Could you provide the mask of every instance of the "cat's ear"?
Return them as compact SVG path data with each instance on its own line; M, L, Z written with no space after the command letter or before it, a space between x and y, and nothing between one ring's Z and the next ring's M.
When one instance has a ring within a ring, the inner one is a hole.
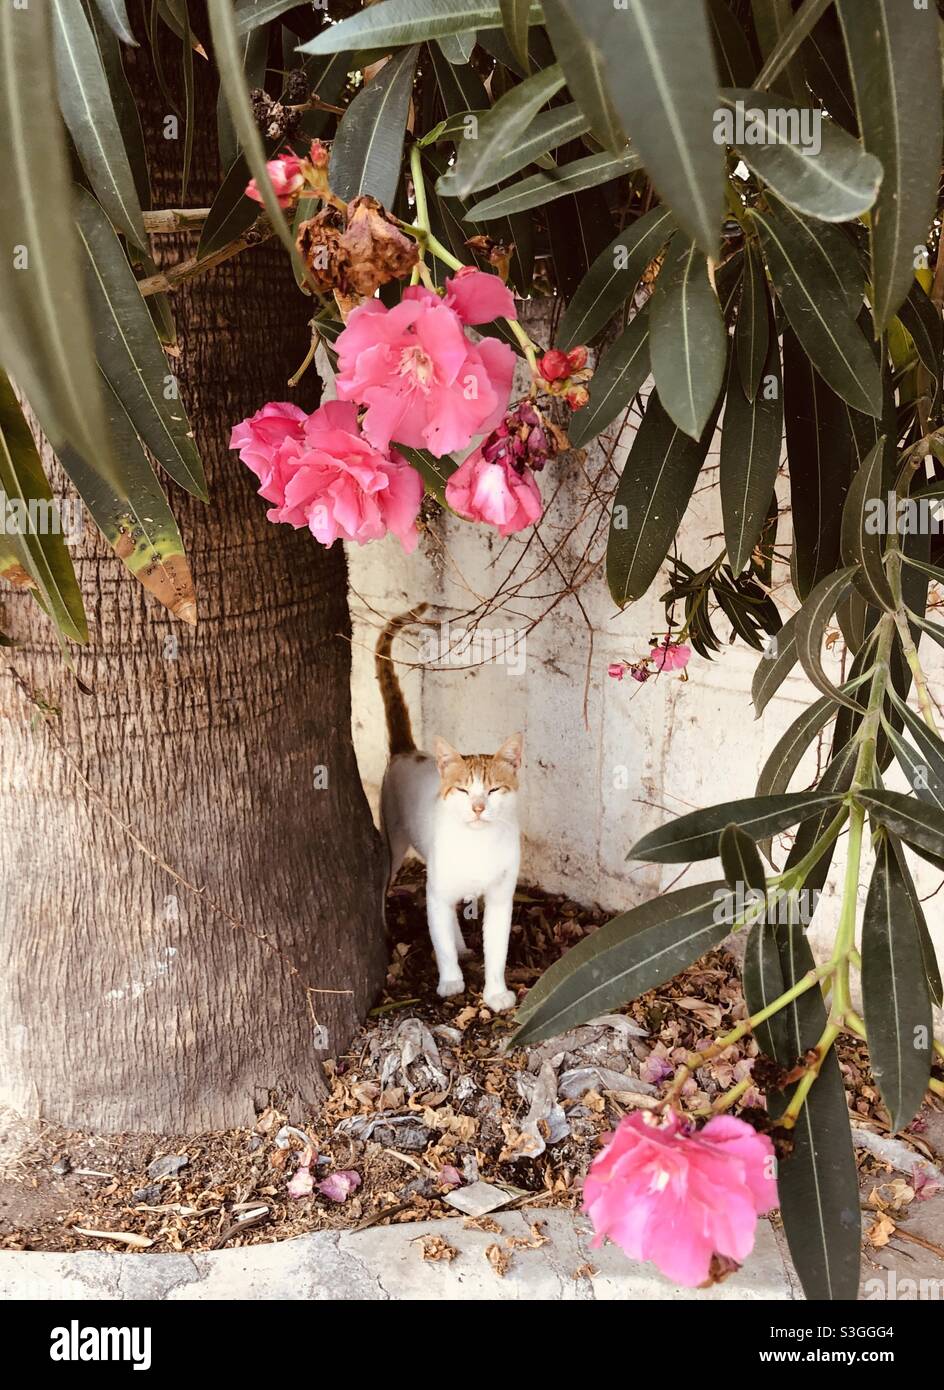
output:
M450 764L463 762L462 755L451 745L441 737L435 736L433 740L433 747L440 775L443 775L446 769Z
M510 764L516 771L520 768L523 752L523 733L517 732L505 740L496 752L495 757Z

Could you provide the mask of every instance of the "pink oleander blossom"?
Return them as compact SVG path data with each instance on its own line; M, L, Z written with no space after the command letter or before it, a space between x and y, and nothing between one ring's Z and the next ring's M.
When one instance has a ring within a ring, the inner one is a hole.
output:
M688 645L681 643L672 643L667 641L651 648L650 659L659 671L683 670L687 665L691 656L691 649Z
M753 1249L757 1217L777 1205L772 1142L743 1121L728 1115L715 1116L700 1131L692 1131L672 1112L662 1124L644 1112L624 1117L592 1164L584 1185L584 1207L596 1231L595 1246L607 1235L633 1259L653 1261L671 1281L688 1288L705 1284L715 1255L741 1263Z
M621 662L617 662L608 664L607 672L608 676L621 682L627 669L626 663Z
M280 206L284 208L290 206L305 184L304 161L293 154L286 154L267 162L266 166L270 181ZM245 195L260 204L264 201L256 180L251 179L245 190Z
M374 298L354 308L335 344L340 364L336 380L338 398L367 406L362 429L373 447L385 450L394 439L405 446L428 449L436 458L467 447L475 437L492 431L503 418L511 395L515 358L510 346L488 336L475 343L465 334L465 326L488 321L498 313L514 316L514 299L498 277L468 267L447 282L445 298L420 285L405 289L400 303L391 309Z
M502 536L506 536L526 528L539 519L543 510L541 494L533 475L528 467L517 468L504 457L489 460L478 447L448 479L445 491L446 501L455 512L466 520L494 525Z
M336 401L327 403L310 415L288 403L270 403L233 429L230 445L260 480L259 494L274 504L267 513L269 520L307 528L326 547L339 538L362 544L393 532L409 554L415 547L419 536L415 524L423 494L422 478L396 451L383 452L374 447L359 430L355 405Z

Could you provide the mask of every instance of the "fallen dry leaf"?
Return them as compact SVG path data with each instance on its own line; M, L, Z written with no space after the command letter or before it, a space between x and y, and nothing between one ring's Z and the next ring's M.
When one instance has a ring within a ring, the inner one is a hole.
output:
M456 1248L452 1246L440 1235L428 1235L422 1238L420 1249L424 1261L435 1262L443 1261L450 1262L456 1258L459 1252Z
M494 1272L500 1277L504 1278L510 1265L511 1261L509 1253L501 1248L496 1242L487 1247L485 1254L488 1261Z
M876 1249L884 1247L895 1233L897 1229L895 1223L886 1213L882 1213L866 1232L867 1238Z
M115 1241L137 1249L146 1249L155 1244L154 1240L135 1233L125 1232L110 1232L84 1228L73 1225L72 1229L74 1233L91 1238Z

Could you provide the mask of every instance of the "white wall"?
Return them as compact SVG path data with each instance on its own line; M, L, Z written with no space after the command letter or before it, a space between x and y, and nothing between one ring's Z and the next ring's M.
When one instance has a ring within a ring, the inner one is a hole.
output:
M712 803L752 795L759 770L782 731L817 694L802 675L792 674L760 719L755 719L749 689L759 655L739 640L710 662L693 655L686 682L671 674L640 685L626 677L621 684L606 676L608 662L644 656L652 630L665 626L658 580L644 600L619 613L599 567L578 592L594 635L591 658L589 630L573 596L566 598L528 635L525 674L515 677L501 664L435 671L399 668L420 746L438 732L466 752L489 751L518 727L526 732L523 801L523 878L616 912L653 895L677 878L681 866L626 864L625 854L635 839L672 816ZM544 554L535 539L522 560L529 531L506 544L490 530L441 515L412 557L405 557L394 539L348 550L355 629L353 689L354 733L362 774L374 807L386 759L384 719L373 671L372 650L382 619L424 600L436 606L435 617L466 627L460 616L495 592L516 563L520 580ZM599 445L589 451L584 467L570 454L549 465L540 482L546 499L563 484L540 529L544 544L552 550L584 510L589 491L587 478L604 469L611 488L616 476ZM684 523L679 551L691 565L717 554L723 544L717 490L717 452L713 449ZM488 628L519 628L545 610L562 582L552 567L527 586L527 594L501 605L483 622ZM811 930L814 949L823 952L831 943L838 907L834 889L842 867L841 845ZM944 701L942 651L928 641L921 647L933 694ZM924 905L940 957L944 962L944 892ZM601 505L565 547L559 563L568 575L584 550L587 531ZM922 897L934 892L941 877L922 861L913 860ZM782 574L775 596L785 618L798 605ZM681 883L720 876L716 860L690 868ZM417 660L416 639L402 635L393 653L403 661ZM823 663L833 679L840 679L840 642ZM591 561L602 556L607 532L603 526L590 552ZM810 783L813 758L797 776L795 790ZM790 519L781 518L781 547ZM612 457L618 473L625 449ZM719 616L719 636L728 628Z

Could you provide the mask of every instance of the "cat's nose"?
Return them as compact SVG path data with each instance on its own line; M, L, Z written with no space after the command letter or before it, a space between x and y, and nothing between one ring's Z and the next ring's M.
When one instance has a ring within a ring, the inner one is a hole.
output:
M481 815L484 812L486 804L484 800L474 800L472 803L472 810L477 817Z

